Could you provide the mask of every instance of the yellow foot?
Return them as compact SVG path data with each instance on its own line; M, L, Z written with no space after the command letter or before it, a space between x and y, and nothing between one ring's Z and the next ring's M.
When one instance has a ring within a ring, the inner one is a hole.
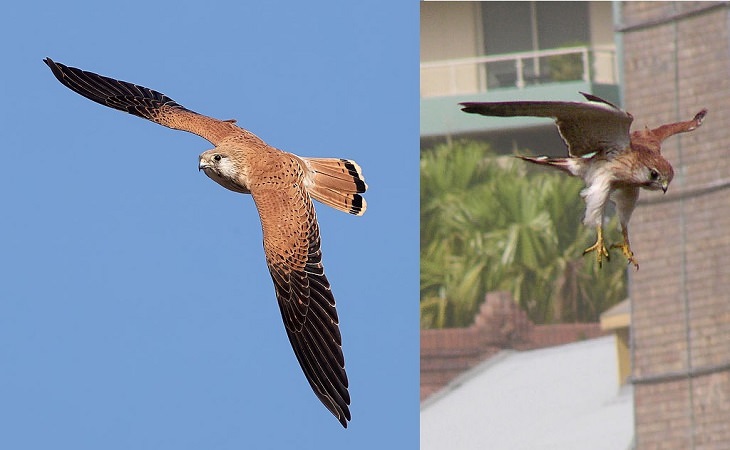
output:
M610 256L608 251L605 246L602 234L602 227L597 227L597 239L594 245L584 250L583 255L592 252L596 252L596 260L598 264L599 268L602 267L602 260L605 255L606 260L610 260Z
M627 224L622 223L622 227L623 243L612 244L610 248L619 248L627 259L629 263L633 264L638 271L639 265L635 258L630 246Z
M633 253L627 240L622 243L617 243L610 246L611 249L615 248L619 248L627 259L629 263L633 264L638 271L639 265L637 261L634 257Z

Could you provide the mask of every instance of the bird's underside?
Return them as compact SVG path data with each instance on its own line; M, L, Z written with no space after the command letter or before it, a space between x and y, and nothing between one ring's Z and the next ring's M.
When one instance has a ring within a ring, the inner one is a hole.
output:
M628 223L638 198L640 188L665 191L673 177L673 167L661 154L661 144L663 140L675 134L691 131L700 126L707 110L703 108L692 120L667 124L656 128L629 132L633 118L629 113L594 95L581 93L588 102L540 101L488 102L473 102L461 103L463 112L499 117L524 116L553 118L568 149L568 156L561 158L519 156L524 160L533 163L553 167L584 180L587 187L580 193L586 202L585 224L597 228L597 238L595 244L586 249L583 254L594 252L599 267L604 257L610 259L609 249L616 248L638 269L639 265L630 247L628 228ZM615 203L624 241L606 247L603 236L603 220L607 201Z
M312 198L337 209L356 215L364 214L367 205L361 195L367 189L360 168L354 161L335 158L312 158L300 157L269 146L252 133L237 126L234 120L221 120L202 115L185 108L167 96L148 88L57 63L48 58L45 62L60 82L77 93L100 104L144 118L164 126L197 134L216 146L200 155L199 166L209 177L228 189L252 195L261 219L266 260L271 275L285 328L297 359L315 394L345 428L350 419L348 382L341 345L341 338L334 298L321 261L320 234Z

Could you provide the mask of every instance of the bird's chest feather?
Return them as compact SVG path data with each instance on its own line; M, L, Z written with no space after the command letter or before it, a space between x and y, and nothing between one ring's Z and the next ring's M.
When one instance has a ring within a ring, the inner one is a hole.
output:
M244 194L250 194L249 184L247 178L240 175L233 177L210 170L206 170L206 175L221 186L232 191Z
M587 162L584 166L583 178L587 186L600 185L607 189L612 187L615 181L614 166L611 160L596 157Z
M245 194L250 194L250 166L243 160L242 155L236 155L232 154L221 159L213 165L205 168L206 175L221 186L232 191Z

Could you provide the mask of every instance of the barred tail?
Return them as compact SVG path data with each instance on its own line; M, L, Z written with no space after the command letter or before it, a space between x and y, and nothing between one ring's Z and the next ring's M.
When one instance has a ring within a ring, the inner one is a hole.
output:
M353 161L344 159L332 158L310 158L302 157L309 171L308 177L311 182L307 187L309 194L316 200L341 211L356 215L361 215L365 212L367 204L364 198L360 194L366 191L367 187L359 165Z

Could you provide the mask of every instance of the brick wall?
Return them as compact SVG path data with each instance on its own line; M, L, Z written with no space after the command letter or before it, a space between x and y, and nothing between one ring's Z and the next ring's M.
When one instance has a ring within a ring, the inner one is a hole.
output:
M641 271L631 273L629 294L632 301L633 367L637 448L700 449L730 449L730 10L726 4L707 2L624 2L621 6L620 26L622 30L624 65L624 107L635 116L634 127L653 126L677 120L688 120L704 106L710 110L702 127L694 132L669 138L663 146L663 153L675 166L675 178L667 194L643 192L641 202L631 221L632 245L641 265Z
M421 401L442 388L460 374L493 356L503 349L527 350L564 344L605 335L598 323L587 323L544 325L535 325L530 322L525 312L520 309L508 293L500 292L488 293L473 324L468 328L421 330Z

